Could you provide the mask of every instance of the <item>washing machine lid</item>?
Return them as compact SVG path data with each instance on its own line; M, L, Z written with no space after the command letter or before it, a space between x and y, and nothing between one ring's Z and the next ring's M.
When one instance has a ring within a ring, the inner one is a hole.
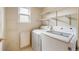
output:
M31 32L33 33L40 34L49 30L41 29L36 29Z

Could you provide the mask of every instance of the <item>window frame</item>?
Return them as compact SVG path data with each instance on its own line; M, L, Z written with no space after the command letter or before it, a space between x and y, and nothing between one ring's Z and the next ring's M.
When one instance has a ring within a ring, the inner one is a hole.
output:
M24 24L31 23L31 8L27 7L19 7L18 10L18 14L19 18L18 22L21 24ZM29 21L27 22L20 22L20 15L27 16L29 17ZM20 13L20 8L30 9L29 10L30 14L24 14Z

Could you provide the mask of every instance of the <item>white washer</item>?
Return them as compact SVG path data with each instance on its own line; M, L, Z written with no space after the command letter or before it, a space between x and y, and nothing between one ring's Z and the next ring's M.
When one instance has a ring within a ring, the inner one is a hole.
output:
M42 44L41 46L41 44L40 35L45 31L47 30L39 29L35 29L37 30L33 30L32 33L32 49L35 51L40 51L41 49Z

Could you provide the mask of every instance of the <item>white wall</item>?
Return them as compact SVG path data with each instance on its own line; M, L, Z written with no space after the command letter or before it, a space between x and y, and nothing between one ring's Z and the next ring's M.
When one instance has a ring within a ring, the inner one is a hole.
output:
M79 49L79 8L77 8L77 20L78 18L77 23L77 30L78 32L77 31L78 41L77 43L78 47L78 51Z
M77 9L75 8L57 8L50 7L46 8L43 8L43 12L41 13L49 12L51 13L42 15L43 17L41 18L46 19L50 19L52 16L52 18L56 18L56 9L57 11L57 15L58 17L68 15L72 14L76 14L77 13ZM58 21L58 25L62 26L62 23L65 27L65 25L67 26L68 23L69 24L70 23L68 19L67 18L63 18L63 19L60 20L64 22L65 22L65 23L60 22L61 21ZM56 20L51 19L53 23L52 24L52 25L56 25ZM67 24L64 24L66 23L67 23Z
M56 20L50 18L56 18L56 10L57 10L57 16L58 16L58 19L61 19L57 21L57 24L58 26L70 26L70 22L68 18L65 17L61 17L61 16L65 16L65 15L72 15L72 14L76 14L77 13L77 8L53 8L53 7L43 8L43 12L42 13L49 12L49 14L44 14L44 15L42 15L43 17L42 17L43 19L50 19L50 23L52 26L56 26ZM73 20L71 21L72 22L72 24L71 23L72 27L77 27L77 24L76 23L77 23L77 19L76 20ZM59 17L60 17L60 18Z
M0 7L0 38L4 38L4 8Z
M6 16L6 44L7 50L20 50L19 45L20 44L19 41L20 40L19 37L19 33L23 31L28 32L30 32L31 34L32 29L37 28L40 26L40 21L39 23L40 16L39 16L41 12L41 9L39 8L32 8L31 11L32 14L31 19L32 20L31 23L22 24L18 23L18 19L19 21L18 16L18 8L14 7L9 7L5 9L6 11L5 10L6 14L5 12ZM30 34L27 35L29 36L25 39L29 39L30 41L31 37L30 39Z

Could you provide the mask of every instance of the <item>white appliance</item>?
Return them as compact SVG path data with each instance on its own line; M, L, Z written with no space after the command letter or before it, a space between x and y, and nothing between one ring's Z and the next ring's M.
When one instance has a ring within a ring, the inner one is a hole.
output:
M60 38L55 38L48 35L43 35L42 33L41 37L42 43L42 51L71 51L71 50L75 51L75 49L73 49L72 45L71 47L72 43L70 42L66 42L58 39L62 39ZM74 44L75 44L75 43L74 42Z
M76 47L76 37L75 36L72 32L68 31L70 32L66 31L68 32L64 31L67 33L63 33L65 32L61 30L60 32L56 31L52 31L44 32L43 33L40 38L41 38L42 42L42 51L75 51ZM65 30L64 28L63 30Z
M76 47L76 40L75 40L76 39L75 36L73 37L73 33L70 34L64 34L61 36L61 35L59 35L59 33L56 34L51 33L49 30L37 29L37 30L34 30L32 31L32 48L34 51L75 51L75 47ZM70 31L69 32L67 31L68 33L70 33ZM62 31L62 30L60 32ZM68 36L68 35L70 35ZM73 38L72 37L73 37Z
M32 33L32 47L33 51L40 51L41 49L41 44L40 35L42 34L43 30L37 29L38 30L33 30Z
M40 36L43 32L51 30L50 29L50 27L48 26L41 26L40 29L36 29L32 31L32 50L37 51L43 50L42 49L42 44Z

